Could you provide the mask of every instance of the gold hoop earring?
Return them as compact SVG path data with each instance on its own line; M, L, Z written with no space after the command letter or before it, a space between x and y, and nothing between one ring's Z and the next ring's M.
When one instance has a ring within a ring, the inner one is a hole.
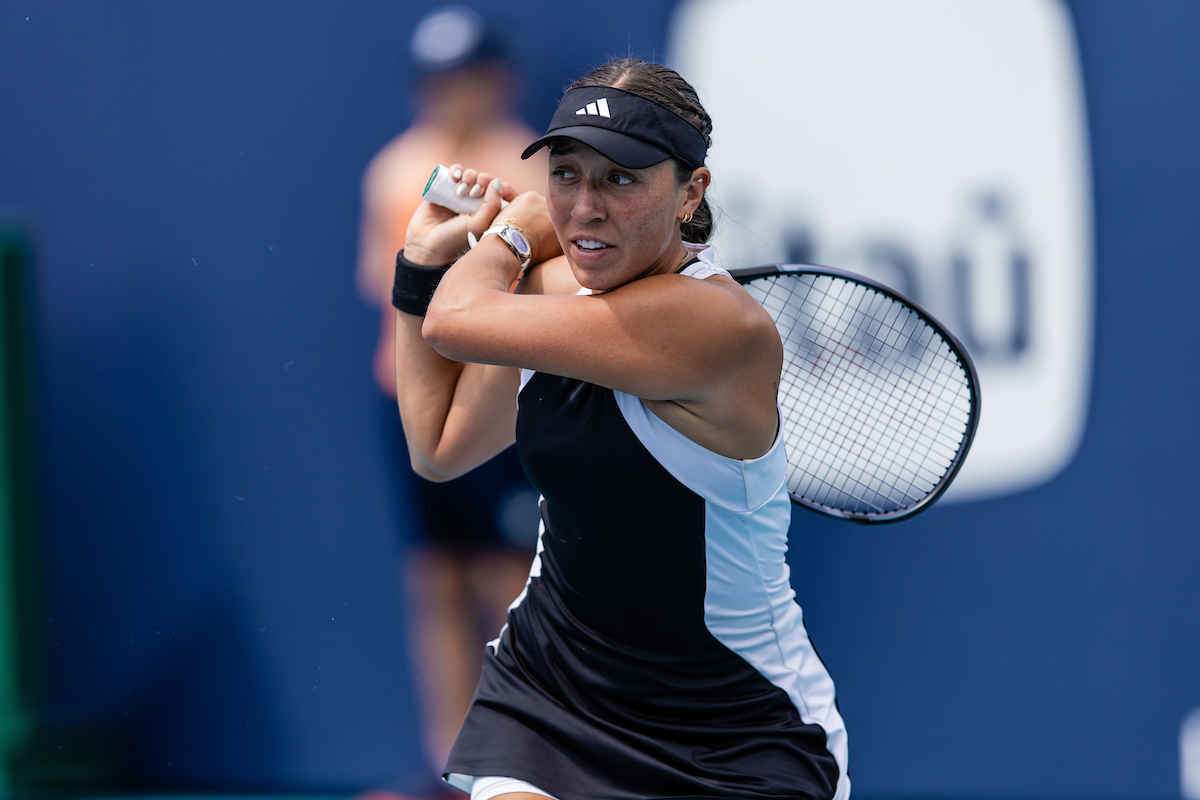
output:
M683 219L682 217L681 223L686 224L692 222L693 214L689 212Z

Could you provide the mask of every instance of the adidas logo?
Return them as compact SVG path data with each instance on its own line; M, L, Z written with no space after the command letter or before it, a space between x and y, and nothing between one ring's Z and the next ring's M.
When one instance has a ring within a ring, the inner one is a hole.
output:
M607 100L606 98L601 98L596 101L586 104L586 106L576 111L576 115L596 115L607 118L611 117Z

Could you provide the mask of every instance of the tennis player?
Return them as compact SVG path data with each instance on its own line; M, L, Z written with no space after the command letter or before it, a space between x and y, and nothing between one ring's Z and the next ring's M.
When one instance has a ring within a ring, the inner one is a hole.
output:
M426 202L413 216L396 270L398 400L414 469L432 480L447 480L478 466L515 440L524 469L542 496L539 553L498 637L486 648L483 676L445 771L445 780L480 800L699 798L847 798L847 740L830 677L808 639L784 561L791 510L776 394L783 352L774 324L761 307L713 261L706 158L712 124L691 86L671 69L634 59L619 59L584 76L567 91L544 136L525 149L524 157L549 146L547 195L521 194L491 175L454 165L461 193L484 198L476 214L459 216Z

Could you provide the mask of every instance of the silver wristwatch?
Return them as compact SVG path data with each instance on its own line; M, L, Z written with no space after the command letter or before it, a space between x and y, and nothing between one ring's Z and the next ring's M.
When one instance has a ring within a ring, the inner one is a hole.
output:
M508 246L521 263L521 274L530 266L532 251L532 246L525 232L511 223L497 223L485 230L477 239L472 234L468 234L469 243L472 248L485 237L490 234L495 234Z

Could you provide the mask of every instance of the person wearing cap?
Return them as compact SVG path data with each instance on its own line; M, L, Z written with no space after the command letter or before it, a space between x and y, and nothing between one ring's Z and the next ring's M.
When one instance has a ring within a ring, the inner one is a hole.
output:
M508 604L523 585L529 567L536 530L526 534L529 519L536 519L536 498L511 449L463 479L438 486L415 477L408 463L396 411L395 314L389 302L396 252L403 247L406 225L420 203L421 190L435 165L463 161L505 176L523 190L543 190L546 176L545 159L522 161L518 154L536 134L515 116L516 68L512 45L501 28L468 8L448 6L433 10L416 24L409 48L412 72L416 75L417 114L413 125L386 145L370 162L362 181L362 214L356 282L364 299L382 311L373 372L384 396L386 455L395 492L412 500L399 505L409 537L402 568L417 694L422 720L423 742L430 764L429 783L437 788L440 772L472 697L480 673L480 648L503 622ZM518 539L510 536L511 505L516 509Z
M828 673L809 641L784 558L791 512L776 391L783 361L782 343L769 316L714 260L706 194L713 178L705 163L712 125L692 87L670 68L635 59L619 59L587 74L568 89L546 132L523 155L550 148L547 194L519 193L490 173L454 166L464 192L483 190L483 206L464 216L426 203L413 216L394 276L398 370L413 377L398 399L415 469L435 480L461 474L516 440L523 467L542 496L538 556L499 636L487 646L482 680L445 769L445 780L479 800L639 798L847 798L847 740Z

